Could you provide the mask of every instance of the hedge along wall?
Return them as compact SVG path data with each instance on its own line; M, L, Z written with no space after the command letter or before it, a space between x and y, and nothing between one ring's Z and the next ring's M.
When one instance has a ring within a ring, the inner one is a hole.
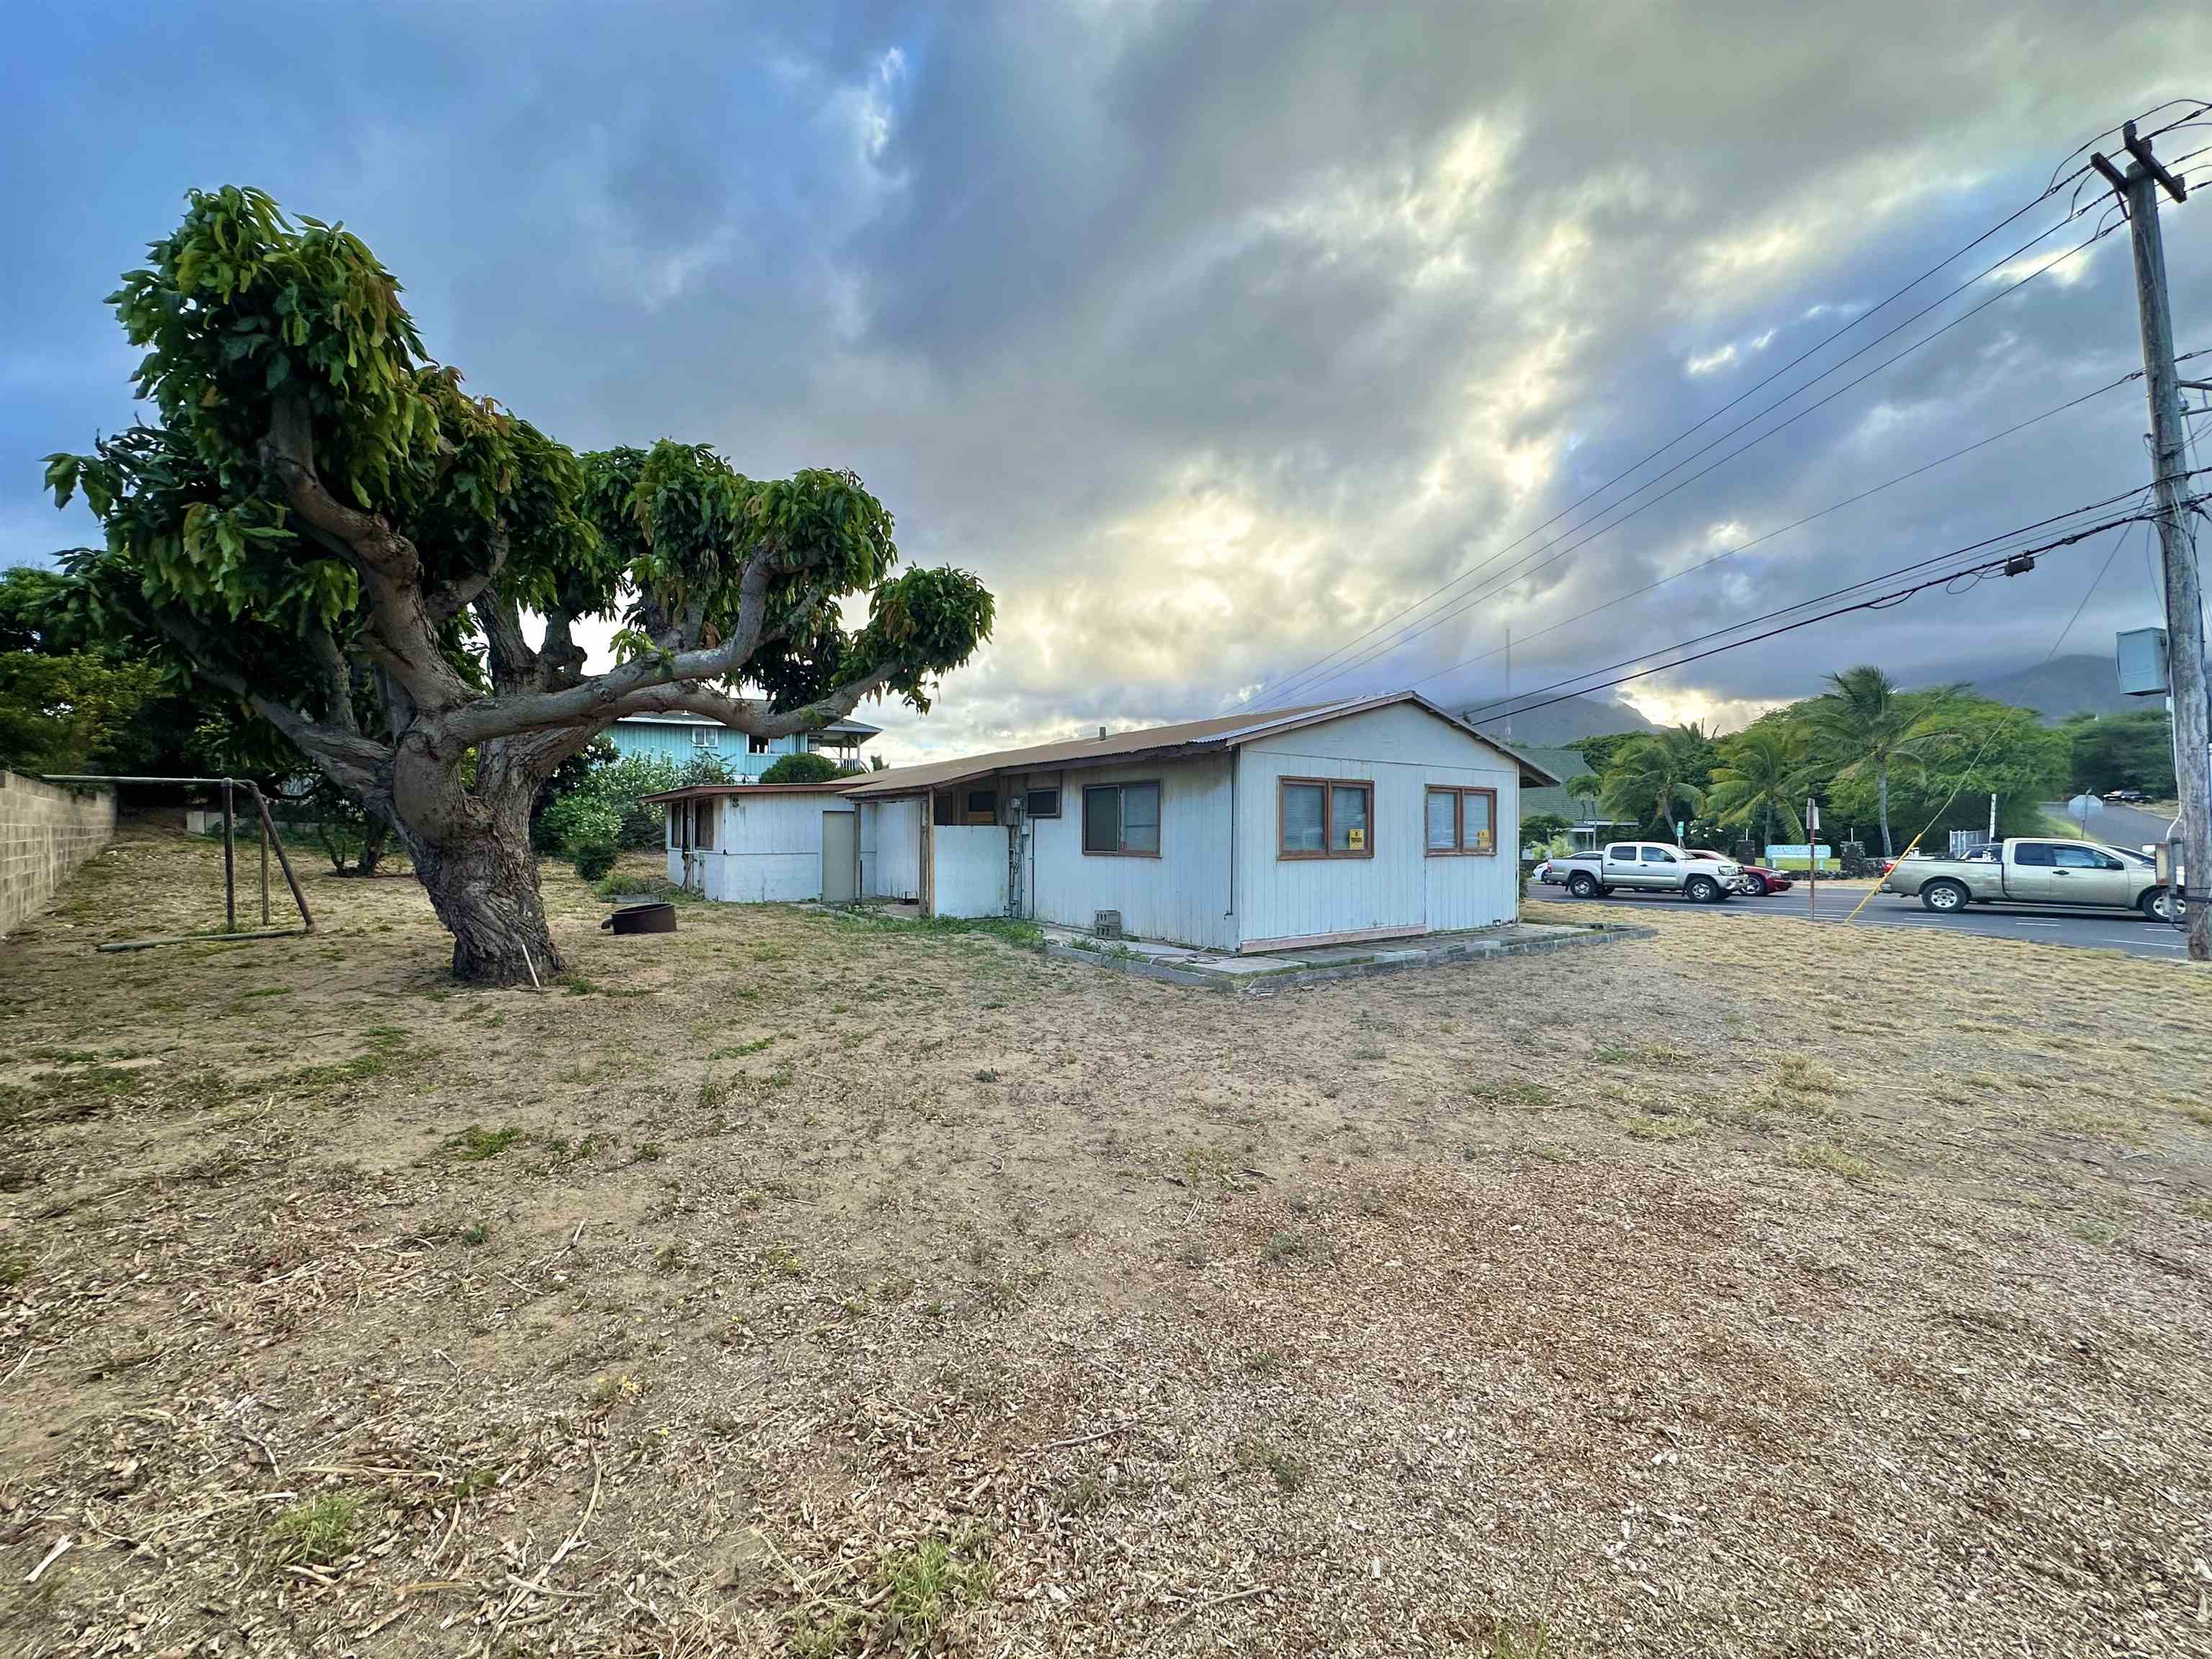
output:
M11 932L49 902L69 876L112 838L115 823L115 792L104 788L80 794L0 769L0 936Z

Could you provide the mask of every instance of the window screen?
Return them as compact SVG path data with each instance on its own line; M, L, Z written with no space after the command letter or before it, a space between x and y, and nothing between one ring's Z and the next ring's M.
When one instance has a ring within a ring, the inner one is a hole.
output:
M1158 784L1131 784L1121 787L1121 851L1157 854L1159 849L1159 789Z
M1493 853L1496 849L1495 828L1495 795L1489 791L1465 791L1461 795L1462 826L1462 849L1470 853Z
M1281 787L1281 825L1280 852L1284 854L1319 854L1324 851L1324 823L1325 804L1323 787L1318 784L1285 783Z
M1120 789L1113 787L1093 787L1084 790L1084 851L1088 854L1110 854L1120 850L1119 839Z
M1029 789L1025 796L1025 810L1027 816L1032 818L1058 818L1060 815L1060 790L1057 787Z
M1365 854L1370 848L1370 791L1365 787L1332 786L1331 791L1329 847L1333 853Z
M1451 852L1458 849L1457 807L1458 798L1455 792L1431 789L1426 796L1426 847L1430 852Z

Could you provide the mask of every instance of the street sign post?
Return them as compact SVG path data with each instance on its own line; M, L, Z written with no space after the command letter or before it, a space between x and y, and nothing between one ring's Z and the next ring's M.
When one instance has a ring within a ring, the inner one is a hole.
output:
M1817 919L1817 886L1820 860L1820 814L1817 800L1808 799L1806 820L1808 836L1808 917Z
M2089 818L2103 814L2104 807L2102 800L2092 794L2084 793L2073 797L2068 803L2068 810L2080 825L2082 835L2087 837Z

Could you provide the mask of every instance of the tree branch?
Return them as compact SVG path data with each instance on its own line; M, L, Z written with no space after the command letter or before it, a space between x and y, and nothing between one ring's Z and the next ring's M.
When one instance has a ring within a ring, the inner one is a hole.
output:
M504 523L495 523L490 537L492 556L489 567L444 585L429 593L425 605L433 620L442 621L459 614L487 591L507 562L510 548L508 534Z
M352 704L352 668L327 629L310 629L307 637L308 647L324 677L325 693L329 704L326 718L346 735L358 735L359 726Z
M343 546L359 574L370 611L369 644L421 708L448 708L467 702L476 694L445 659L438 647L436 627L422 591L421 559L412 542L377 515L345 505L329 491L314 467L311 418L304 395L295 390L279 392L273 403L270 431L261 445L263 460L283 483L288 503L313 532Z
M762 641L769 581L775 573L764 560L748 566L741 580L738 619L731 636L714 647L670 652L635 659L605 673L560 690L476 699L437 718L440 742L462 747L497 737L580 722L605 726L627 710L619 706L631 695L684 681L716 681L737 671L753 656ZM879 678L855 690L854 702L883 682ZM897 672L898 665L885 668L883 680ZM795 724L784 731L804 729Z
M895 661L864 680L852 681L798 708L776 713L765 700L734 697L695 684L680 684L632 692L621 700L615 717L647 713L689 713L715 720L753 737L776 738L815 729L824 724L849 715L863 699L897 675L918 665Z
M194 672L229 690L255 714L272 725L341 786L363 794L380 793L380 769L391 751L357 733L327 727L295 708L253 690L242 676L215 665L213 642L201 629L172 609L153 612L154 623L188 653Z
M588 653L573 640L574 612L557 610L548 614L539 657L538 684L540 690L556 690L570 688L580 682Z
M536 686L542 665L539 653L530 649L524 635L518 608L511 598L498 592L480 592L473 599L473 611L486 635L489 663L495 689L502 691Z

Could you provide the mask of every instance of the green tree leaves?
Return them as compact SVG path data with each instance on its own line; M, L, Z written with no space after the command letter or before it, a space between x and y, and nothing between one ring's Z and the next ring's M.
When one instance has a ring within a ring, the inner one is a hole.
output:
M828 781L840 776L842 769L835 760L823 754L801 752L781 756L763 770L758 780L761 784L800 784Z
M144 350L136 383L157 418L46 462L46 483L62 505L81 492L105 527L105 546L68 553L54 610L69 628L220 691L274 728L366 809L390 819L457 939L457 972L511 981L555 959L519 843L540 782L623 714L688 708L764 737L817 726L881 694L927 708L939 677L969 659L994 623L992 598L968 572L898 570L893 517L849 470L811 468L783 479L748 479L708 446L666 441L580 457L496 402L465 392L459 372L428 359L392 274L343 226L286 216L258 190L194 191L180 223L109 296L128 338ZM618 665L591 677L574 624L611 616L623 623ZM864 594L869 619L848 631L842 605Z
M1675 817L1692 818L1705 807L1713 746L1699 726L1686 724L1662 733L1641 735L1617 747L1601 779L1601 797L1606 808L1627 820L1652 825L1671 835Z
M1771 840L1771 829L1779 825L1785 839L1794 842L1804 837L1803 823L1796 808L1807 799L1814 774L1810 761L1810 738L1801 725L1787 721L1760 721L1718 744L1719 761L1713 769L1707 805L1721 826L1746 830L1759 829L1764 839Z

